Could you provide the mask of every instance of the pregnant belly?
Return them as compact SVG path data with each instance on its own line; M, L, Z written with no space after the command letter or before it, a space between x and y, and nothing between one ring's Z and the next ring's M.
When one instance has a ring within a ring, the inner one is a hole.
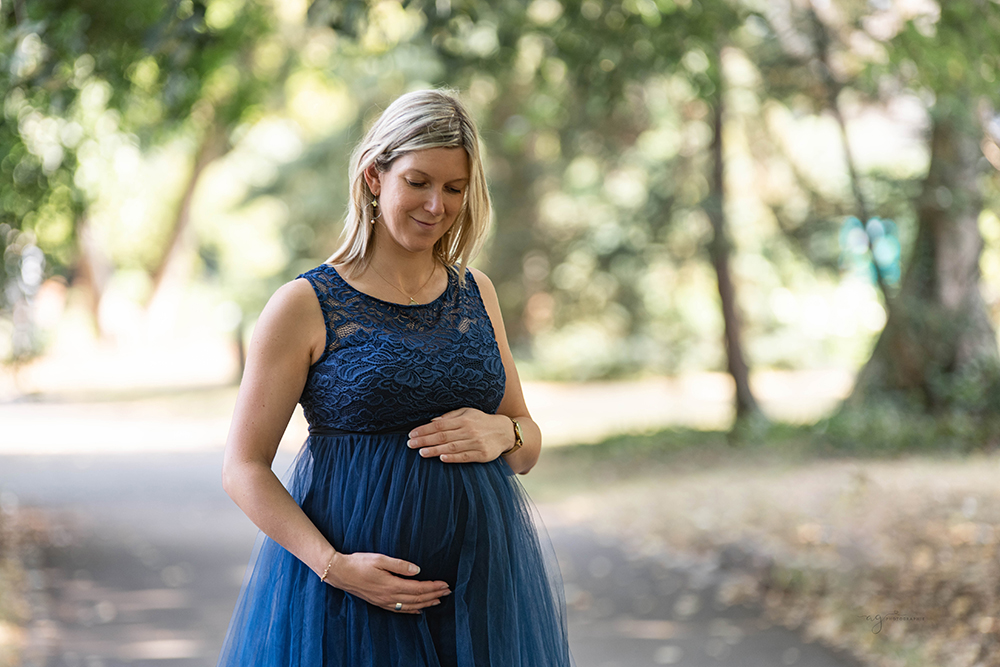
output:
M509 467L501 460L483 464L446 464L435 458L427 459L405 446L405 434L386 435L352 435L311 439L295 472L298 478L292 485L292 492L306 513L337 549L347 553L377 552L416 563L421 569L418 579L442 579L454 583L462 554L479 553L487 543L490 548L503 548L507 509L511 504L506 495L513 493Z

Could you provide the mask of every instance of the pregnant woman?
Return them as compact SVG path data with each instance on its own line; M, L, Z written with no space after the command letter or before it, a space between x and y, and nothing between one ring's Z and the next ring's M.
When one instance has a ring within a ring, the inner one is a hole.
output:
M531 505L514 473L526 473L538 459L542 435L528 412L505 334L496 292L484 273L466 267L488 232L491 211L475 125L456 97L443 91L419 91L402 96L384 111L354 152L349 170L351 199L341 247L327 262L280 288L265 307L256 326L226 448L223 478L226 491L261 530L218 665L236 667L570 667L561 581L549 545L535 530ZM311 428L285 485L270 470L277 446L298 401Z

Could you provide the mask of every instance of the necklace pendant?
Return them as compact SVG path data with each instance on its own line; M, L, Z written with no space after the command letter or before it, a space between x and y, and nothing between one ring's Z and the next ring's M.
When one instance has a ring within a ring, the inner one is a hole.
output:
M411 297L408 305L418 305L416 301Z

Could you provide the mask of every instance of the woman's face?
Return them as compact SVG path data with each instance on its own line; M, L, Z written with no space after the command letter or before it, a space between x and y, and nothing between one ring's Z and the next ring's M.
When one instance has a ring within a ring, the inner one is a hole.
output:
M371 169L365 173L366 180L379 201L377 227L383 227L387 234L377 233L377 240L393 243L410 252L430 251L453 225L462 207L469 180L469 166L466 151L462 148L432 148L405 154L394 161L388 171L380 172Z

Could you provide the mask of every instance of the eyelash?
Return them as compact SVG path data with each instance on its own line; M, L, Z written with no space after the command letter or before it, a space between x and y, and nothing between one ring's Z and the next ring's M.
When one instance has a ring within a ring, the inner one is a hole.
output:
M420 182L415 182L408 180L406 182L412 187L421 187L425 185L424 183ZM462 190L455 188L448 188L454 194L462 194Z

